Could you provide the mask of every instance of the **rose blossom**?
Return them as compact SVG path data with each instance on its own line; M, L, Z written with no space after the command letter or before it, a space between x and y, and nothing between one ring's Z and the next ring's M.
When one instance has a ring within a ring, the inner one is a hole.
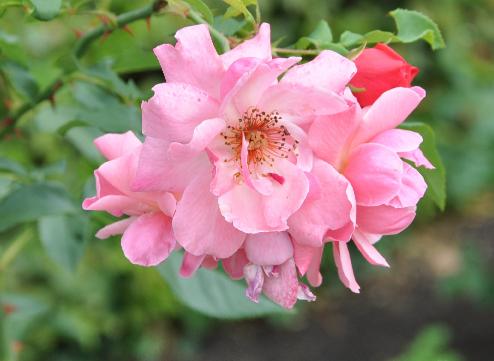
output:
M390 235L399 233L409 226L415 216L416 204L424 194L427 187L425 181L418 171L402 159L406 159L418 166L423 166L430 169L434 167L424 156L419 148L423 138L418 133L406 130L396 129L416 107L425 96L425 92L421 87L403 88L398 87L385 92L369 107L362 109L358 104L338 114L316 117L309 130L309 142L317 160L321 159L330 164L343 175L350 183L355 195L356 209L356 224L351 237L359 250L370 263L383 266L389 266L373 245L384 235ZM333 246L334 256L342 282L354 292L359 292L359 287L354 278L347 243L342 241L336 241ZM300 237L296 238L302 246L295 252L302 275L307 268L318 269L322 243ZM310 196L301 209L311 206ZM319 276L315 273L312 277L317 281ZM300 229L301 234L311 230Z
M385 44L379 43L373 48L364 49L360 55L354 60L357 67L357 73L350 82L354 87L363 89L363 91L354 93L362 107L370 105L384 92L396 87L410 87L412 81L419 71L417 68L409 64L396 52L392 48Z
M123 234L121 243L125 255L132 263L147 266L155 265L166 259L175 246L175 242L171 228L171 217L175 209L176 203L174 196L167 192L139 193L130 190L130 186L134 179L138 158L142 145L137 137L130 131L124 134L106 134L96 139L95 144L100 152L108 161L101 165L95 172L97 195L86 199L83 203L84 210L105 211L117 217L125 215L129 217L106 226L98 231L96 237L104 239L117 234Z
M248 284L247 295L255 301L261 291L283 307L292 307L297 298L312 299L312 295L306 286L299 283L294 260L294 240L289 233L289 220L306 199L312 181L313 155L305 131L315 117L345 111L353 102L346 86L355 72L355 64L336 53L326 50L308 64L294 66L300 58L272 58L268 24L262 24L258 35L220 57L216 52L206 26L193 26L179 30L175 47L165 44L154 49L168 82L154 87L154 96L142 105L144 142L133 190L149 192L175 192L181 194L172 223L175 240L194 257L211 256L227 264L236 258L236 278L244 276ZM327 163L319 182L322 188L332 189L324 194L335 199L324 206L325 233L332 234L334 240L350 238L353 229L351 192L347 181Z

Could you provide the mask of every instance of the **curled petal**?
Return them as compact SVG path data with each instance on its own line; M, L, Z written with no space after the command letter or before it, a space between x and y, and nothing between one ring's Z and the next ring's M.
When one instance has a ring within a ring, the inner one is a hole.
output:
M270 30L270 25L266 23L262 23L257 34L252 38L243 42L231 50L220 56L226 70L233 63L242 58L257 58L263 60L271 60L272 53L271 49Z
M204 255L199 256L195 256L188 252L184 252L184 254L181 266L179 272L182 277L187 278L192 277L199 268L204 260L206 256Z
M123 234L125 230L129 227L130 224L134 221L135 217L130 217L125 219L124 219L110 224L102 228L97 232L95 236L100 239L105 239L116 235Z
M315 301L316 300L316 296L313 294L308 286L302 283L299 283L297 294L297 299L306 301L311 302Z
M345 286L355 293L360 293L360 287L356 281L353 271L349 250L346 242L336 241L338 242L333 242L333 253L335 262L338 270L338 274L341 281Z
M345 177L350 181L355 193L357 204L362 205L371 206L385 204L395 197L398 193L401 186L401 181L403 170L403 162L394 151L388 148L379 144L368 143L360 145L351 154L344 172Z
M240 249L231 256L222 260L223 267L225 271L231 278L236 280L243 278L244 274L244 268L249 262L245 253L244 249Z
M376 249L371 242L373 236L368 237L366 233L356 230L353 235L353 240L360 252L368 262L374 265L377 265L385 267L390 267L386 260Z
M368 141L383 131L395 128L403 122L418 105L425 96L425 91L419 87L413 87L409 88L397 87L385 92L367 109L360 127L353 141L353 147L364 142Z
M276 277L265 277L263 288L264 294L273 301L283 307L289 309L293 307L297 300L297 296L299 288L299 284L294 259L289 259L279 267L279 275Z
M264 274L261 266L256 265L252 264L247 264L249 265L244 266L244 277L246 281L248 286L245 293L247 298L256 303L258 303L260 294L262 292L264 281Z
M94 140L95 145L99 151L106 159L111 160L119 157L133 152L142 145L141 141L135 136L133 132L129 131L122 134L109 133L99 137Z

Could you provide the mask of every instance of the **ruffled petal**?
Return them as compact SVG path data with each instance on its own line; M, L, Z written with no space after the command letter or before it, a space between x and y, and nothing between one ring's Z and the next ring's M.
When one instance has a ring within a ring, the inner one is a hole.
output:
M352 137L358 126L361 119L361 111L357 104L350 107L345 111L336 114L317 117L311 125L308 133L310 145L316 155L338 169L342 167L349 151L349 147L352 141Z
M222 60L216 51L209 32L207 25L201 24L199 25L185 27L177 31L175 36L177 40L175 47L169 44L164 44L154 48L154 52L162 68L167 82L170 83L178 82L190 84L204 90L215 97L219 92L219 82L224 72Z
M223 267L225 271L232 279L236 280L240 279L244 277L244 268L249 262L246 255L245 251L243 249L239 249L239 250L229 257L222 260Z
M274 302L285 308L290 309L294 306L297 300L297 296L299 284L294 259L290 259L279 267L279 274L275 277L265 277L263 287L263 291L266 296Z
M177 207L173 221L173 230L178 242L184 249L192 254L197 256L206 254L220 258L225 258L230 256L236 252L241 246L245 238L245 234L236 229L223 218L219 211L217 200L218 199L209 192L209 185L211 181L211 176L209 171L198 173L185 190L182 197L178 202Z
M195 127L202 121L217 116L219 107L218 103L204 91L189 84L179 83L163 83L153 87L154 95L147 101L142 102L142 127L144 135L162 139L168 142L189 142L193 135Z
M415 206L418 202L424 195L427 188L427 184L421 174L415 169L408 164L404 162L403 165L403 174L401 182L401 186L398 194L387 204L394 207L398 207L398 208Z
M391 206L381 205L382 206L370 207L357 207L357 224L362 232L380 235L391 235L400 233L410 225L415 217L416 213L416 207L396 208Z
M398 87L385 92L367 109L360 127L353 142L354 147L364 142L368 141L383 131L395 128L403 122L419 104L425 96L425 91L419 87L406 88Z
M122 248L126 257L134 264L145 266L154 266L165 260L173 250L175 246L175 242L171 228L171 219L161 213L148 213L136 218L124 232L121 242Z
M326 50L321 52L318 56L311 61L294 67L287 72L281 81L283 83L296 84L321 89L325 91L331 91L337 93L341 93L357 71L355 64L345 57L333 51Z
M302 276L307 275L307 279L312 286L317 287L321 285L322 281L322 276L320 272L320 266L322 258L323 251L323 247L314 247L304 246L299 244L295 241L293 244L294 248L294 258L297 268Z
M351 186L347 179L326 162L319 160L315 160L312 172L310 173L313 177L313 182L317 182L317 186L313 185L319 196L311 196L309 190L309 195L299 210L292 215L289 220L290 233L300 244L315 247L319 247L323 245L324 238L329 230L337 230L344 227L349 223L353 223L351 217L352 208L355 208L355 198L350 196L347 191ZM353 229L350 229L344 240L349 240Z
M220 196L218 199L219 206L222 214L228 222L232 222L235 227L245 233L252 233L278 231L282 231L288 229L287 220L301 205L308 193L308 180L304 173L293 164L286 160L279 160L276 164L276 173L283 177L284 182L280 183L272 180L273 192L268 196L264 196L245 184L237 184L229 191Z
M344 170L344 175L350 182L355 192L357 204L369 206L378 205L387 203L397 195L400 189L403 170L403 162L394 151L388 148L379 144L368 143L360 145L353 151L348 160L348 164Z
M257 58L263 60L271 60L272 56L270 34L270 25L266 23L262 23L257 34L252 38L243 42L231 50L220 56L225 69L227 69L236 61L242 58Z
M253 264L265 266L278 265L283 263L293 256L293 248L291 240L287 232L263 232L265 233L251 234L246 237L244 246L247 257Z
M121 134L109 133L99 137L94 140L95 145L99 151L106 159L111 160L119 157L133 152L142 145L141 141L136 137L132 131Z

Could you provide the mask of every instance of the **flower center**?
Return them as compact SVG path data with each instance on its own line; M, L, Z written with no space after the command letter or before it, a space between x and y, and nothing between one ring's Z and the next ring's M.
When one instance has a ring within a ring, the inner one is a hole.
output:
M281 117L278 112L273 112L267 113L255 108L249 108L238 120L238 126L227 126L227 130L220 135L224 138L224 144L231 147L233 155L232 159L227 159L224 161L240 161L243 137L249 143L248 148L248 165L267 165L272 166L276 158L288 158L291 152L297 156L296 152L298 141L294 139L284 125L280 125Z

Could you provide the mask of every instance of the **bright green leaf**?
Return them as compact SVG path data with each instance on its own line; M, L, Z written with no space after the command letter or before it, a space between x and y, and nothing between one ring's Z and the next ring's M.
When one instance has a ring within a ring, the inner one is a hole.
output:
M84 214L75 214L70 216L64 215L57 215L44 217L40 218L38 225L39 235L42 243L49 257L57 263L69 271L74 271L79 261L83 254L87 231L88 219Z
M349 48L357 45L361 44L363 37L363 35L349 31L344 31L340 36L339 42L345 47Z
M15 225L25 222L29 222L44 216L71 213L77 210L65 190L55 185L46 183L38 183L36 184L21 186L5 197L0 202L0 231L5 230Z
M61 6L62 4L62 0L30 0L35 9L32 15L37 19L45 21L50 20L55 17L60 13Z
M200 268L192 278L184 279L177 273L181 263L181 254L175 252L163 263L158 268L159 272L169 285L177 297L186 305L200 312L213 317L235 319L257 317L274 313L287 312L262 296L258 305L247 299L245 295L245 284L239 281L233 281L219 271Z
M191 5L194 10L198 11L209 24L213 24L214 18L213 14L207 4L205 3L201 0L184 0Z
M417 11L402 9L397 9L389 13L394 18L398 32L397 37L401 42L408 43L422 39L429 43L432 49L438 49L446 47L444 41L438 26L429 17Z
M446 202L446 178L445 169L440 156L437 150L434 131L429 125L419 122L406 122L400 126L401 128L417 132L423 137L423 142L420 147L426 158L434 165L436 169L427 169L423 167L419 167L418 170L421 173L428 185L428 191L432 199L441 210L444 210Z
M227 18L234 17L241 15L245 16L245 19L252 23L256 23L254 18L246 6L252 5L256 5L258 1L250 0L222 0L229 5L229 7L226 12L224 16Z

